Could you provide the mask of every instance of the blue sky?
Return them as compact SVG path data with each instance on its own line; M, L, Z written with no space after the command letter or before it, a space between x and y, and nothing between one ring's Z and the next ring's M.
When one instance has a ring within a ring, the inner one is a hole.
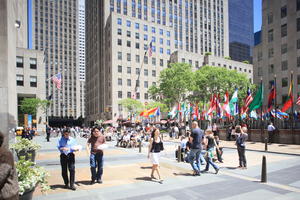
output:
M254 32L256 32L260 30L261 30L262 18L262 7L261 9L262 0L254 0Z

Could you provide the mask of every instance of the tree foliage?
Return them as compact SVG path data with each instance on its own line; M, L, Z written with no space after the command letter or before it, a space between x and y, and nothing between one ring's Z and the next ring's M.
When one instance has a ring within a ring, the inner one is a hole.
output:
M125 110L133 114L137 113L142 111L143 107L143 104L139 101L134 99L128 98L126 99L120 100L119 103L120 104L125 108Z
M184 63L174 63L170 65L170 67L165 69L161 71L159 79L159 85L157 86L152 86L148 91L150 94L152 99L161 101L161 102L166 104L170 107L175 103L184 100L185 94L193 88L194 83L193 74L192 70L191 65Z
M50 101L46 100L42 100L38 98L24 98L21 102L20 108L22 112L27 114L36 115L37 111L37 109L41 108L43 112L47 112L46 111L50 104Z
M151 102L146 105L145 108L147 109L156 108L154 107L159 107L161 112L168 112L168 108L166 104L159 102L158 102L154 101L156 102Z

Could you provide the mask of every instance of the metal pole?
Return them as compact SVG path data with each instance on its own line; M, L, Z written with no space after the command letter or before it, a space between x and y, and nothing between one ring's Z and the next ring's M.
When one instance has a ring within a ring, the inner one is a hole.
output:
M142 145L142 141L140 139L139 144L139 153L143 152L142 151L141 149Z
M294 109L293 94L293 71L291 71L291 88L290 95L289 93L292 102L291 113L291 131L294 138Z
M267 173L266 162L266 158L264 154L263 157L262 162L262 166L261 181L262 183L266 183L267 181Z
M178 162L181 162L181 146L179 144L178 149L177 155L178 159Z

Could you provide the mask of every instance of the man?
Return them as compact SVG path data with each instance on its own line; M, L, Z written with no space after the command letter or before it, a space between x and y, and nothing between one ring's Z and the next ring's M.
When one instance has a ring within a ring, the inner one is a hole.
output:
M47 124L46 127L46 133L47 137L46 135L47 142L50 142L50 137L51 129Z
M190 136L190 139L192 143L190 152L190 156L189 160L194 172L193 175L196 176L196 175L200 176L200 168L201 164L200 159L202 147L202 141L204 137L204 132L198 126L198 124L195 120L192 124L192 132Z
M272 143L273 141L273 139L274 133L276 129L271 121L267 128L268 129L269 143Z
M74 138L70 137L70 130L68 129L63 129L63 134L58 143L57 147L61 153L60 158L60 162L62 170L62 176L65 184L65 188L71 188L69 189L76 190L76 187L74 186L75 176L75 157L74 152L78 150L79 149L74 149L77 144L76 140ZM69 180L67 171L69 168L70 177L70 181ZM70 187L69 187L69 183L70 183Z

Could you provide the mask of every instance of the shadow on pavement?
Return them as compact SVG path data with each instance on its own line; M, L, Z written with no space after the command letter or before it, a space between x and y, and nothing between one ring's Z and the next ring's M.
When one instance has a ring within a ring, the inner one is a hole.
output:
M50 185L51 190L62 189L66 189L65 186L66 185L57 184L55 185Z
M238 167L221 167L226 169L233 170L238 169Z
M79 185L91 185L91 181L77 181L76 184Z
M172 173L176 176L193 176L193 174L191 173Z
M146 177L148 176L144 177L138 177L134 179L139 180L147 181L154 182L156 182L152 180L151 177Z
M147 166L147 167L142 166L141 169L152 169L152 167L151 166Z

